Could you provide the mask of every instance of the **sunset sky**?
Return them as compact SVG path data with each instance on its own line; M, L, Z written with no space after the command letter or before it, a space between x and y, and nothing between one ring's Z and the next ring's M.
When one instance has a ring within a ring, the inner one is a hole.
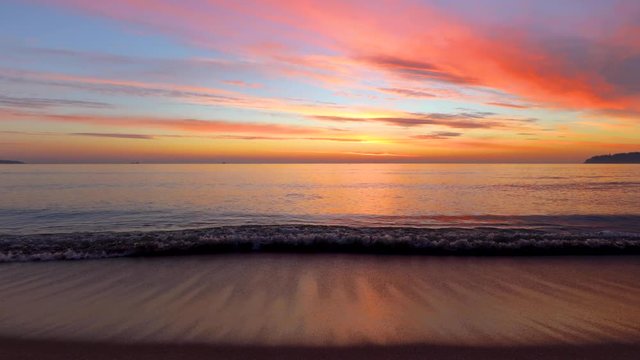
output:
M3 0L0 6L0 158L40 162L576 162L595 154L640 151L640 1L566 0L559 1L463 0L342 1L334 0L228 0L108 0Z

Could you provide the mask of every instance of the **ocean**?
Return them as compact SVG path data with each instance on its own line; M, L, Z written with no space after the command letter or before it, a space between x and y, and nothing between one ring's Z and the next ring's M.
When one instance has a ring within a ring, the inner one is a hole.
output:
M0 171L0 261L58 258L87 258L181 252L198 253L233 249L248 250L283 249L294 245L296 252L307 246L310 250L395 252L508 251L524 248L527 252L553 251L586 252L636 251L640 243L640 165L535 164L235 164L185 165L155 164L95 165L3 165Z

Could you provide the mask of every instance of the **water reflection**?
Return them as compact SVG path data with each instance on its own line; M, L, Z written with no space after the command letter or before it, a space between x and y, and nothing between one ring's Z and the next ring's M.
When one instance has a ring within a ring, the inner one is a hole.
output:
M0 233L28 232L168 229L225 225L293 223L360 225L431 225L430 218L448 216L452 226L458 224L456 216L501 215L507 217L538 215L560 216L571 215L627 215L640 214L640 167L632 165L500 165L438 164L309 164L305 165L28 165L17 167L0 167Z

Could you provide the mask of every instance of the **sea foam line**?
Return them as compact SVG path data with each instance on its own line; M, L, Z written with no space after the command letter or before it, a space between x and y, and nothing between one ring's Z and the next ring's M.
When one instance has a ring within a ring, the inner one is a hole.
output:
M132 232L107 232L21 235L0 235L0 262L90 259L135 256L155 256L239 252L333 252L389 254L466 255L557 255L580 254L621 254L640 253L640 234L604 231L548 231L528 229L461 228L366 227L322 226L308 225L258 225L254 226L230 226L201 229L170 231Z

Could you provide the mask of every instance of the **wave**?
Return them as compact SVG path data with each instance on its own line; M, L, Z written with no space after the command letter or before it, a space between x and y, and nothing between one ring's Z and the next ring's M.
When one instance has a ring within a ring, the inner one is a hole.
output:
M204 229L223 226L272 225L277 224L300 225L368 227L478 228L483 227L558 230L567 229L589 231L597 231L604 230L640 233L640 215L624 214L507 215L495 214L317 214L253 213L227 211L217 212L168 209L123 209L117 210L93 209L0 209L0 235L17 235L67 233L75 231L94 232L116 231L121 232L148 231L172 231L194 229Z
M0 262L93 259L120 257L201 254L236 252L328 252L394 254L457 255L558 255L581 254L640 254L640 234L609 231L597 231L591 232L563 230L554 231L526 229L482 228L440 228L388 227L357 227L302 225L245 225L174 231L125 232L85 232L61 234L0 235Z

